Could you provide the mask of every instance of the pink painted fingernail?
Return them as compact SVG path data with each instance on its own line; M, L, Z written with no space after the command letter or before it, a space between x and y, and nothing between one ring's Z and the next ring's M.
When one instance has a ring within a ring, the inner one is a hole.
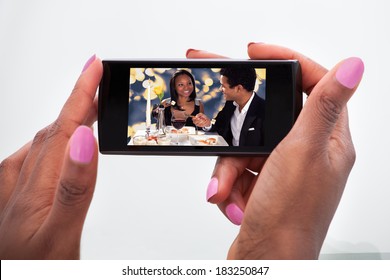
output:
M190 48L190 50L189 48L186 52L186 58L190 52L194 51L198 51L198 50Z
M216 193L217 195L218 189L218 179L215 177L213 177L210 181L208 185L206 198L208 202L212 196L213 197Z
M251 42L247 45L248 49L251 45L258 44L265 44L262 42Z
M362 77L364 70L364 65L363 61L359 58L355 57L352 57L345 60L344 61L339 67L336 73L336 79L344 86L350 89L352 89L358 84Z
M79 126L75 131L72 136L70 140L70 158L74 161L80 163L86 164L90 163L94 155L95 149L95 139L92 131L90 127L84 126Z
M225 212L227 216L232 223L236 225L241 225L243 217L243 212L236 204L232 203L226 207Z
M85 64L83 68L82 72L85 72L91 64L95 61L96 57L96 54L93 55L93 56L89 58L87 62Z

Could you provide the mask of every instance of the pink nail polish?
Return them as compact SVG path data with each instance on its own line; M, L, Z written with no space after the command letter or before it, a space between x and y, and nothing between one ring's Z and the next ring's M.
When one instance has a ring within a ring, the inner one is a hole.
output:
M96 57L96 54L93 55L93 56L89 58L87 62L85 64L83 68L82 72L85 72L91 64L95 61Z
M215 177L213 177L210 181L208 185L206 198L208 202L212 196L213 197L216 193L217 195L218 189L218 179Z
M189 53L193 51L198 51L195 49L190 49L192 48L188 49L186 53L186 57L187 57Z
M75 131L72 136L70 140L70 158L74 161L80 163L86 164L90 163L94 155L95 149L95 139L92 131L89 127L85 126L79 126Z
M232 223L236 225L241 225L243 217L243 212L236 204L232 203L226 207L225 212L227 216Z
M251 45L258 44L265 44L262 42L251 42L247 45L248 49Z
M339 67L336 73L336 79L344 86L350 89L352 89L358 84L362 77L364 70L364 65L363 61L359 58L355 57L351 57L343 61L341 65Z

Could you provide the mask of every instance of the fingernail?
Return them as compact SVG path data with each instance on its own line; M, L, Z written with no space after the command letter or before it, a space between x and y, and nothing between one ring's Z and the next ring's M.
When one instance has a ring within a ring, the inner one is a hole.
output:
M90 163L94 155L95 149L95 139L92 131L89 127L85 126L79 126L75 131L72 136L70 140L70 158L74 161L80 163L86 164Z
M358 84L362 77L364 70L364 65L363 61L359 58L355 57L352 57L345 60L344 61L339 67L336 73L336 79L344 86L350 89L352 89Z
M265 44L262 42L250 42L247 47L249 48L251 45L258 44Z
M85 72L91 64L95 61L96 57L96 54L93 55L93 56L89 58L87 62L85 64L83 68L82 72Z
M232 203L226 207L225 212L228 218L233 224L237 225L241 225L243 217L243 212L236 204Z
M188 49L186 53L186 58L190 52L195 51L199 51L195 49L190 49L192 48Z
M217 195L218 189L218 179L215 177L213 177L210 181L208 185L206 198L208 202L212 196L213 197L216 193Z

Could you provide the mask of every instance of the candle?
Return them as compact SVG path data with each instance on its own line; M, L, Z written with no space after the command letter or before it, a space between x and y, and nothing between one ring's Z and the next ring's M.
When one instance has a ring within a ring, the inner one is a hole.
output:
M146 111L146 127L149 128L150 128L151 124L151 90L150 81L149 79L148 86L147 96Z

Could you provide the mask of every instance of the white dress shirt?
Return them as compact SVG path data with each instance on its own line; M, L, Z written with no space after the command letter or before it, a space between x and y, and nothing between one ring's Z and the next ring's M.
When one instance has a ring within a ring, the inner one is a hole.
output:
M231 119L231 130L233 135L232 144L234 146L239 146L239 141L242 128L247 112L252 101L255 93L253 92L251 97L245 105L240 112L239 107L239 106L236 102L232 102L236 107Z

